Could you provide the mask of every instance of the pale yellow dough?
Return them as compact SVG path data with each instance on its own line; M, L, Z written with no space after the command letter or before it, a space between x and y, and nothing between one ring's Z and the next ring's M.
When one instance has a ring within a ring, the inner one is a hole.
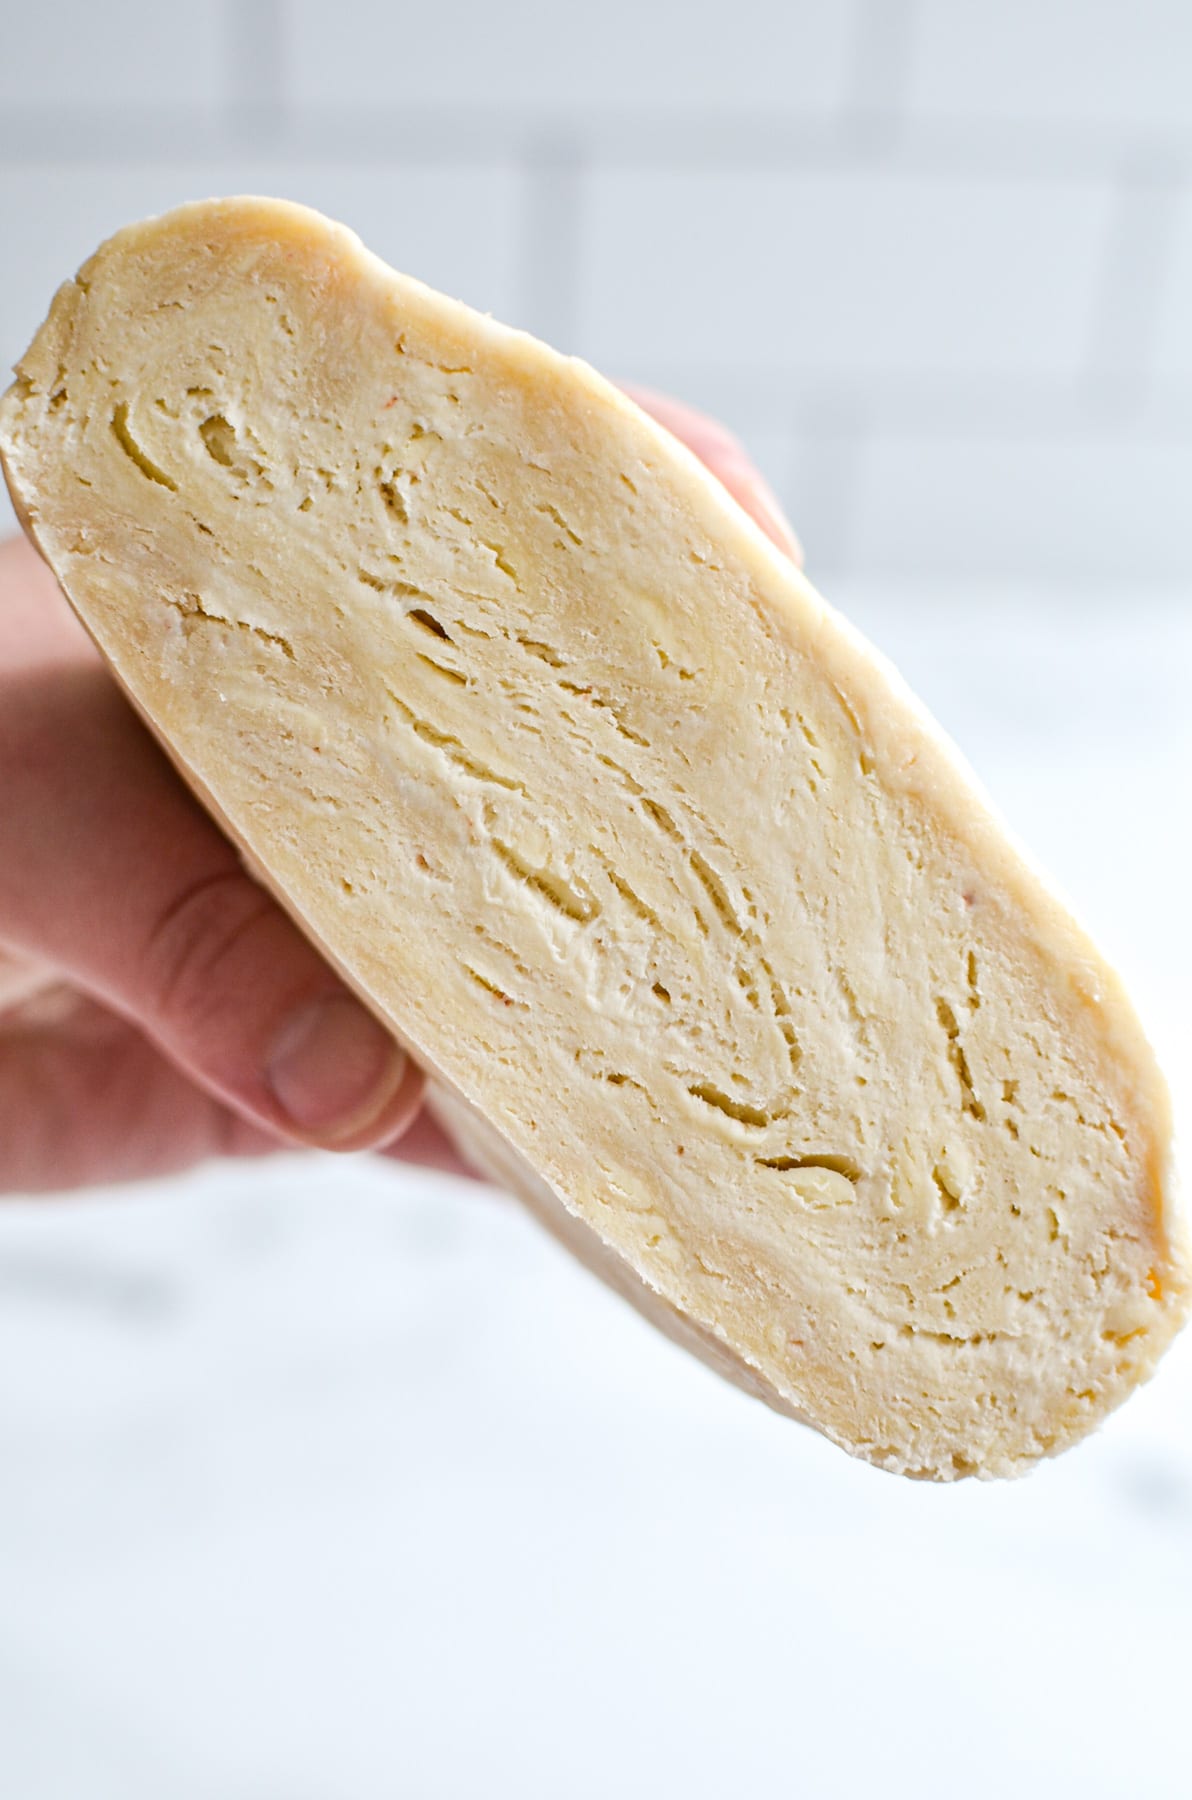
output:
M436 1077L437 1104L467 1144L651 1317L754 1391L882 1467L917 1475L1009 1474L1079 1438L1149 1372L1185 1312L1189 1267L1170 1204L1168 1101L1149 1049L1115 975L1009 841L954 752L889 669L769 544L687 452L589 368L390 271L344 229L291 204L245 198L192 206L119 233L62 289L1 406L0 449L21 516L120 680L172 756L297 920Z

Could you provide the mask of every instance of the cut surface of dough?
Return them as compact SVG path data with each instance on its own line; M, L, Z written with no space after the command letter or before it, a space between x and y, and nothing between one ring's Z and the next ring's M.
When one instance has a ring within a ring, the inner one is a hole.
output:
M0 447L19 512L120 681L174 759L297 920L432 1073L442 1114L478 1157L650 1316L752 1390L884 1468L933 1477L1013 1473L1081 1436L1146 1375L1180 1323L1188 1291L1186 1256L1171 1206L1168 1100L1119 981L1004 833L954 752L880 658L810 589L685 450L589 368L390 271L342 227L287 203L244 199L197 204L119 233L62 289L1 406Z

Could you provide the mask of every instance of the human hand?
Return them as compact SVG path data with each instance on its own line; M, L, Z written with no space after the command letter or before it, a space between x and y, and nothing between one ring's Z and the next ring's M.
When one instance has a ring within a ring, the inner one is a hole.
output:
M298 1143L345 1150L377 1149L420 1164L462 1171L464 1166L422 1104L423 1078L253 878L134 715L32 547L18 538L0 545L0 1191L39 1192L166 1174L219 1155L250 1156ZM693 449L775 541L799 561L797 544L739 443L713 422L662 396L630 388L633 397Z

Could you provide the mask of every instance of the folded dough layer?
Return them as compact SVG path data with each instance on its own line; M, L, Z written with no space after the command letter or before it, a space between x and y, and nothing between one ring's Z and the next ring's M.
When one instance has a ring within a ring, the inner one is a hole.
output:
M464 1142L651 1317L754 1391L882 1467L929 1477L1012 1473L1081 1436L1147 1374L1182 1319L1188 1264L1167 1200L1170 1126L1164 1086L1118 980L1005 835L954 752L883 661L809 588L684 449L589 368L390 271L343 228L291 204L244 199L194 205L119 233L60 292L0 409L0 452L22 518L121 682L173 758L292 914L436 1078L437 1105Z

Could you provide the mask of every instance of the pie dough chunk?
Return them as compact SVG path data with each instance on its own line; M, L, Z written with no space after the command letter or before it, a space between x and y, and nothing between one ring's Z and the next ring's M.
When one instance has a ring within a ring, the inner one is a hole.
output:
M884 1468L927 1477L1013 1473L1086 1433L1148 1373L1182 1319L1188 1266L1170 1203L1168 1102L1148 1046L1114 974L1009 839L955 752L883 661L809 587L684 448L589 368L389 270L341 226L280 201L241 199L190 206L117 234L62 289L0 408L0 448L20 515L129 696L262 880L433 1076L434 1103L464 1144L650 1317L751 1390Z

